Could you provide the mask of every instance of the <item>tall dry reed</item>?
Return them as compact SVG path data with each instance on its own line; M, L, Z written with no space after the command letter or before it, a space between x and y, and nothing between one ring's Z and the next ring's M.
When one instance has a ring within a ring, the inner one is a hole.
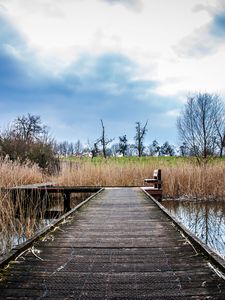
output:
M163 184L164 192L165 196L173 197L178 198L178 197L197 198L195 199L225 200L225 161L218 161L212 164L204 165L195 165L188 163L181 164L180 166L171 167L167 167L163 168Z
M189 159L183 160L178 158L172 161L158 158L153 159L135 160L130 159L125 160L116 159L101 160L96 163L89 160L82 160L74 162L70 162L64 163L61 174L58 178L59 183L63 185L104 186L144 186L144 178L151 178L155 168L162 168L163 191L164 197L171 197L176 198L186 196L186 197L202 199L225 199L225 162L220 160L204 165L199 166Z
M21 208L21 199L17 199L16 204L12 202L10 194L7 190L4 190L4 188L16 186L26 184L36 183L46 181L45 177L37 165L32 164L28 162L22 164L18 161L13 162L7 159L0 159L0 255L4 253L14 245L31 236L37 226L35 219L38 209L35 205L31 205L30 208L29 215L27 214L26 216L21 213L20 218L16 216L17 211L16 206Z
M22 163L19 161L11 161L8 159L4 159L0 158L0 187L10 187L18 185L35 183L42 182L46 180L45 177L38 166L35 164L31 164L30 162Z
M63 185L100 186L139 186L143 185L144 178L152 176L153 168L157 168L157 164L151 162L150 166L148 163L134 160L128 160L121 163L119 159L111 159L101 160L96 163L89 160L81 160L76 162L72 162L64 163L62 167L61 174L58 178L59 183Z

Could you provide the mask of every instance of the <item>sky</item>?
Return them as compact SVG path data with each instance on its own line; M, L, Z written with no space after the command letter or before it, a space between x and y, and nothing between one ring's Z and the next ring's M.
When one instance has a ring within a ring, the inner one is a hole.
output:
M52 136L59 141L67 140L73 143L79 139L84 143L93 142L101 135L101 118L104 123L107 136L116 140L125 133L131 143L135 134L135 122L139 121L144 125L148 119L148 131L145 142L150 144L155 138L161 143L168 141L172 144L179 144L176 121L190 93L201 92L216 93L225 100L225 0L74 0L0 0L0 131L17 117L29 113L41 116L43 123L47 125Z

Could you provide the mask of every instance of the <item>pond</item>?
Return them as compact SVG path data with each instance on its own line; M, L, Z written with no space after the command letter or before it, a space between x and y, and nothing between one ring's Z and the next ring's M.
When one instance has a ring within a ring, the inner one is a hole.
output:
M225 202L219 201L200 201L202 200L194 201L168 200L164 200L162 203L165 208L204 243L218 253L221 257L225 258Z
M6 215L8 209L10 211L14 210L16 212L12 214L12 218L4 220L4 218L0 219L0 260L3 255L8 253L12 248L19 245L23 243L42 230L48 225L52 223L64 214L63 197L61 193L53 194L53 193L48 195L44 198L28 198L29 201L24 201L25 198L23 194L18 196L16 200L17 202L17 208L14 207L10 198L5 201L8 206L2 206ZM71 193L70 204L71 210L80 203L89 197L93 193L85 192L80 193Z

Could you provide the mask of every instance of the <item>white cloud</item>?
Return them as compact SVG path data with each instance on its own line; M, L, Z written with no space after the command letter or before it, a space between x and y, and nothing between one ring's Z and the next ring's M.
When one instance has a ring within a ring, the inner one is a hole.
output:
M117 5L115 4L123 5L128 8L134 10L132 11L138 12L142 10L143 8L143 2L140 0L100 0L103 1L112 5Z
M30 48L34 49L42 65L57 74L81 57L89 54L98 56L107 53L117 53L128 57L139 65L139 72L134 75L139 80L155 80L161 83L155 88L155 92L164 95L178 95L190 90L196 89L225 90L221 79L225 77L224 71L215 67L224 63L219 60L224 59L223 46L218 38L212 38L208 30L214 14L221 11L222 5L211 5L215 2L200 0L172 0L168 1L162 0L153 1L147 0L62 0L57 1L53 0L0 0L0 5L4 6L4 13L25 37ZM211 54L206 58L202 55L206 52ZM139 10L137 15L130 8ZM225 4L224 0L216 2Z
M189 33L194 29L196 25L202 24L202 20L197 17L193 17L192 9L194 0L186 2L178 0L170 0L170 4L165 5L165 0L151 1L143 1L143 9L140 14L131 14L118 5L107 6L101 1L93 0L73 1L69 0L63 1L57 1L57 6L55 0L42 1L40 0L33 1L27 0L4 0L8 15L21 31L25 33L29 42L34 46L57 53L57 49L67 49L73 47L90 50L95 40L95 45L99 50L119 46L121 51L141 51L160 53L167 52L168 48L183 36ZM131 3L130 6L135 6L141 1L117 1L115 2ZM58 13L52 13L53 7ZM63 14L64 18L56 17ZM101 35L98 41L97 35ZM100 45L96 45L99 40ZM91 51L96 51L94 47Z
M203 18L208 21L198 27L192 32L188 35L183 37L179 42L174 48L175 52L179 55L188 57L192 57L201 58L202 56L211 55L224 49L225 43L224 39L225 35L225 0L221 0L213 3L207 4L197 4L193 11L201 17L202 13L206 15L207 19Z

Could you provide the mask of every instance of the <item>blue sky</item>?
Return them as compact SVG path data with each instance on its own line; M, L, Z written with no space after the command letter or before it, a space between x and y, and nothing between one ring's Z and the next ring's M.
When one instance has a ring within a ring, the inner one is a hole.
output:
M218 93L224 99L225 91L225 1L181 0L63 0L56 1L50 0L0 0L0 128L2 129L18 115L30 113L40 115L44 123L49 126L52 136L59 140L75 141L79 139L85 144L87 140L94 141L101 132L100 118L104 121L108 136L116 138L126 133L131 142L135 133L135 121L144 123L148 120L147 144L156 139L161 143L167 140L177 145L176 119L185 102L188 93L198 91Z

